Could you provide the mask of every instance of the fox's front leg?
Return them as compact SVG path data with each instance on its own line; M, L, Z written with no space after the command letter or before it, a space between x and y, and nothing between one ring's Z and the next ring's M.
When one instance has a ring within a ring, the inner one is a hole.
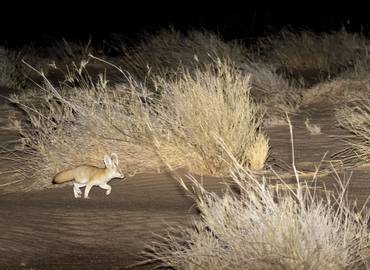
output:
M73 188L74 196L75 198L79 198L81 197L81 193L82 193L80 189L81 185L80 185L76 183L75 182Z
M99 186L99 187L106 190L106 195L109 195L111 192L111 186L105 183L100 185Z
M86 185L86 186L84 194L84 198L87 199L89 199L88 193L89 194L91 187L92 189L93 184L89 183Z

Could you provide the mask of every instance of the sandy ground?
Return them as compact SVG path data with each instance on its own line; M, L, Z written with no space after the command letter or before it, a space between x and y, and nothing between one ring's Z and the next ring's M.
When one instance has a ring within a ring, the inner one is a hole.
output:
M140 174L122 181L112 180L112 194L108 197L98 187L92 190L90 200L77 199L73 197L72 187L68 185L62 188L26 193L9 194L0 196L0 269L122 269L136 262L141 250L154 239L153 233L163 233L168 225L188 225L193 218L198 218L193 202L184 192L170 174ZM344 148L344 141L331 135L346 135L344 131L336 127L332 108L324 104L310 107L293 116L294 136L297 169L304 171L312 171L327 151L327 158ZM272 157L270 162L281 168L289 168L291 163L291 146L288 126L270 128L268 132L272 148ZM363 204L370 193L370 183L368 177L370 169L358 169L353 173L349 192L350 198L359 200L359 204ZM221 179L205 178L204 182L207 189L219 192L224 188ZM322 130L321 135L310 135L303 124L306 117L310 117L312 123L320 126ZM0 136L3 143L14 138L14 134L2 133ZM322 179L329 187L335 181L329 176ZM3 162L0 166L0 173L4 172L7 165ZM4 182L1 178L6 177L4 173L0 175L0 182ZM147 267L133 267L132 269L147 269ZM3 105L1 113L7 113ZM339 173L350 175L349 171Z
M71 186L21 194L11 194L0 197L0 212L1 216L0 227L0 240L1 266L11 269L120 269L135 262L144 245L149 243L153 237L153 232L160 233L169 225L186 225L196 213L192 200L183 193L176 181L168 174L155 175L143 174L131 178L126 181L112 181L112 193L108 197L100 188L94 188L91 193L91 199L87 200L74 198ZM209 188L213 189L222 188L214 179L209 179Z

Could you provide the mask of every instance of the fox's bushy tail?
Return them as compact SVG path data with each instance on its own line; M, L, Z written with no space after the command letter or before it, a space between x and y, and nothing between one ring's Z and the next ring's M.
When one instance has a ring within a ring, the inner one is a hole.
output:
M70 181L74 179L73 170L73 169L71 170L67 170L60 172L54 176L52 183L55 184L59 184Z

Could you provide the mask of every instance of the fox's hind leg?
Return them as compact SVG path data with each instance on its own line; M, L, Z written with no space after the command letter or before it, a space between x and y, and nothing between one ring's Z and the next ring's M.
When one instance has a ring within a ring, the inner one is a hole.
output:
M105 183L100 185L99 186L99 187L106 190L106 195L109 195L111 192L111 186Z
M80 198L82 193L80 189L80 187L86 186L83 184L74 183L73 189L74 193L74 197L76 198Z
M86 185L86 187L84 193L84 197L85 199L89 199L88 193L89 194L91 187L92 189L93 184L89 183Z

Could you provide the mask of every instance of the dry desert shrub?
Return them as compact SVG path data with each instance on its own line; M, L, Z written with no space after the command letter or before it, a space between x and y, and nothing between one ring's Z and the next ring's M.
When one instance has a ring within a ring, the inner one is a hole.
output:
M96 53L92 45L92 41L91 37L87 42L76 42L62 38L62 39L55 42L50 47L46 49L48 57L56 60L68 62L81 60L83 59L87 59L89 54Z
M118 46L123 54L123 58L120 65L137 79L142 80L146 79L150 75L166 77L172 77L177 75L184 68L189 71L195 70L200 66L207 66L213 63L215 58L228 59L235 63L241 63L247 58L246 48L236 42L226 42L222 40L220 36L206 31L188 31L185 34L171 28L162 30L155 34L148 34L144 36L138 45L129 48L122 44Z
M265 116L268 118L280 118L286 112L292 112L297 110L299 106L301 98L301 94L298 85L287 81L282 75L278 74L274 66L251 61L248 49L240 43L236 42L225 42L218 36L212 33L204 31L190 31L184 34L173 29L159 31L156 35L148 35L141 41L139 45L127 48L123 45L121 47L123 58L120 64L123 69L127 71L137 79L147 82L148 86L154 90L159 90L153 81L158 76L168 79L176 78L177 76L182 77L183 69L190 73L202 69L207 69L209 65L212 65L219 60L233 62L236 69L241 70L245 76L251 76L252 81L251 96L255 101L265 107L268 112Z
M255 101L257 103L265 108L266 112L265 118L269 121L274 118L277 120L280 119L285 118L285 113L291 113L297 111L301 104L303 91L299 85L291 81L286 80L281 74L279 74L274 66L258 62L245 61L240 68L245 75L250 75L252 83L251 92L251 96Z
M369 98L370 90L370 86L368 78L359 78L355 79L345 78L338 78L331 81L318 84L311 88L307 89L303 92L301 106L308 106L313 104L318 103L334 104L338 106L348 102L352 102L357 100Z
M26 84L26 78L25 73L24 75L25 70L22 65L21 61L23 56L22 52L13 50L0 46L0 86L4 86L9 88L20 89L24 88Z
M345 149L340 153L344 161L349 161L357 163L357 164L366 162L367 164L370 159L370 125L369 127L370 119L370 106L369 99L363 99L365 100L356 101L336 108L336 118L339 126L349 131L352 135L347 137L346 141L349 147Z
M259 41L259 53L266 62L274 64L277 67L288 72L304 72L306 71L323 72L330 75L335 75L348 68L357 65L364 57L368 59L368 54L369 42L364 35L350 33L343 29L336 32L318 34L308 31L294 32L285 30L276 35L272 35Z
M41 78L23 63L25 61L30 64L34 67L38 69L42 68L45 73L51 68L46 64L49 64L49 59L34 47L35 46L26 46L17 49L7 48L0 46L0 86L2 86L14 89L25 89L35 86L32 82L34 80L38 80Z
M237 187L238 192L231 188L222 195L209 192L193 177L189 176L192 188L182 182L184 188L193 196L200 213L200 218L193 221L191 227L170 228L166 235L160 236L150 244L143 254L145 258L144 264L153 263L154 267L180 269L268 269L295 270L299 269L332 270L365 269L369 260L369 231L368 227L369 215L366 210L356 211L354 205L347 200L346 193L348 181L340 179L339 175L334 171L338 184L338 193L320 192L314 187L310 188L308 183L302 183L293 163L293 168L296 179L296 188L291 188L281 179L282 189L269 186L263 176L255 176L233 159L232 178Z
M218 145L214 138L218 137L222 138L241 163L253 170L261 170L268 156L268 139L259 131L262 122L263 112L260 107L250 100L250 77L237 70L232 63L218 61L217 65L213 65L193 71L192 73L184 71L180 77L170 80L158 77L153 81L161 94L160 100L152 105L160 128L154 126L152 130L159 154L167 164L172 164L171 159L161 152L162 146L173 147L173 152L178 152L178 156L185 158L181 163L187 164L190 169L198 172L216 175L223 175L228 172L225 153ZM168 131L164 137L162 131L165 126Z

